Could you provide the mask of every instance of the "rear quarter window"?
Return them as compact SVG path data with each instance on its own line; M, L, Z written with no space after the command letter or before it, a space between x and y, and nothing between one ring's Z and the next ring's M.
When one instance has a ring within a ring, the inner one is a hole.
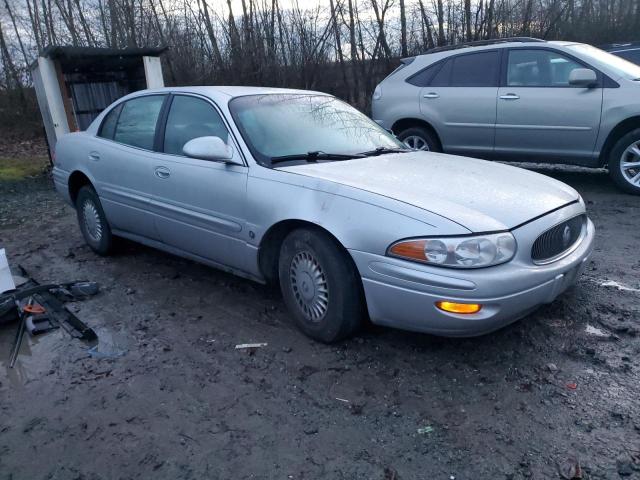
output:
M99 137L110 139L112 140L114 136L116 125L120 112L122 108L122 103L111 110L104 118L99 131L98 134Z
M422 87L430 85L431 80L435 76L442 66L443 62L438 62L427 67L413 75L408 78L406 82L415 86Z

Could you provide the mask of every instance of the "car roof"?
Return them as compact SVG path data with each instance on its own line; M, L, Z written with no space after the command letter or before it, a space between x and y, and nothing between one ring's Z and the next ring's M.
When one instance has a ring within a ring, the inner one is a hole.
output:
M250 95L273 94L305 94L330 95L322 92L306 90L269 87L241 86L182 86L180 87L167 87L155 89L149 89L136 92L137 93L157 93L176 92L193 93L211 97L224 96L231 98Z
M577 44L580 42L562 41L545 41L533 39L530 41L517 40L511 41L508 39L496 39L493 43L483 44L478 44L474 45L473 42L467 45L463 44L459 46L454 46L450 48L445 48L441 49L437 48L416 56L416 58L434 60L463 53L487 50L518 47L539 47L548 45L563 47Z

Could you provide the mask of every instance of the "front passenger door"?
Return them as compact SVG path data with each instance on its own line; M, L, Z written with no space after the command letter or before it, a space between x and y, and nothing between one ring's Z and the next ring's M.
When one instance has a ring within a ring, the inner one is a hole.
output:
M586 68L582 64L558 52L545 49L531 49L519 48L508 51L505 85L499 89L498 97L495 152L511 159L553 161L554 159L578 163L593 154L600 124L603 93L601 86L590 88L569 86L569 75L574 68Z
M154 191L155 197L152 201L152 208L156 216L156 226L163 243L205 259L242 270L247 270L245 263L248 257L245 253L246 243L244 226L248 167L192 158L183 155L183 146L191 139L204 136L217 136L233 147L235 156L240 154L220 114L207 99L190 95L172 95L163 137L159 139L160 147L154 167Z

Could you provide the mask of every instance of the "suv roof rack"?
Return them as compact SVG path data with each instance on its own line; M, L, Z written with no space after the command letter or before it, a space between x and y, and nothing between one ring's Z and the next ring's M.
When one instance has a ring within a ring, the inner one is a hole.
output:
M424 53L427 54L436 53L446 51L470 47L481 46L512 42L545 42L545 40L532 37L506 37L504 38L499 38L461 43L453 45L432 48Z

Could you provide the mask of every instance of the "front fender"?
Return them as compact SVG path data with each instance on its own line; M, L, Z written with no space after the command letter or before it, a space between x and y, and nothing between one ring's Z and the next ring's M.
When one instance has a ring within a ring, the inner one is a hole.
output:
M456 235L470 233L464 227L441 216L383 196L328 181L276 170L263 169L259 176L250 175L248 183L248 229L255 233L251 241L257 247L270 227L285 220L300 220L320 226L332 234L345 248L383 255L391 243L403 238L428 235Z

